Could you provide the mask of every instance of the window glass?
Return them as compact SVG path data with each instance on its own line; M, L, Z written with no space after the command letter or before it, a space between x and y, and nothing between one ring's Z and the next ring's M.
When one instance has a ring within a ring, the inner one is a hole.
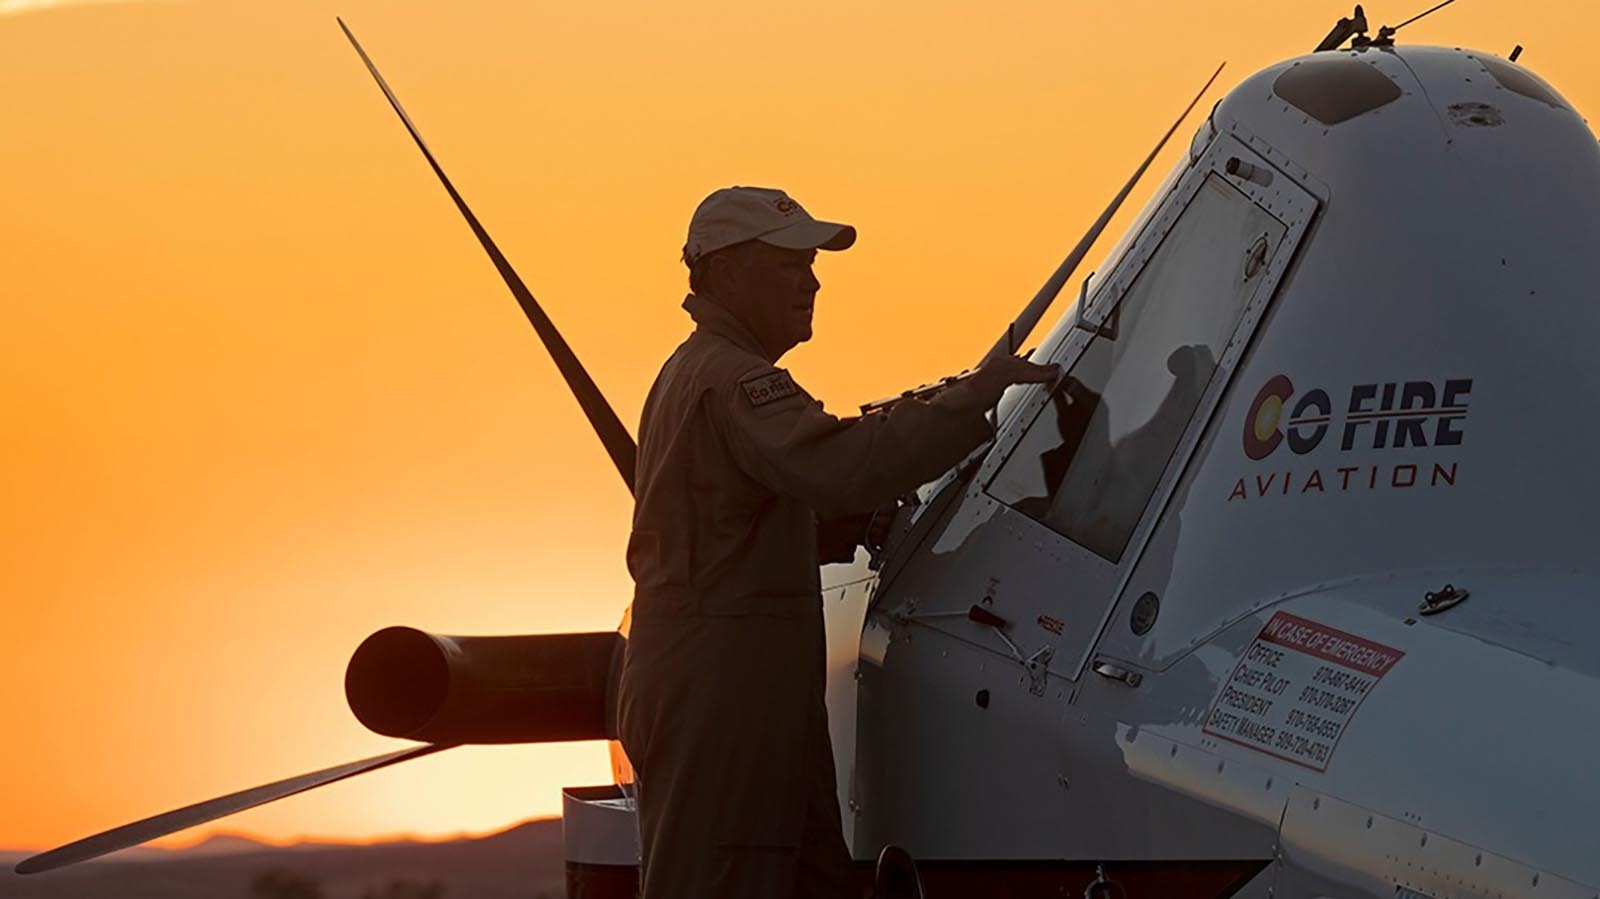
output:
M1279 97L1326 125L1337 124L1395 101L1402 96L1402 90L1391 78L1369 63L1341 55L1329 54L1295 63L1274 80L1273 92Z
M1180 158L1153 193L1149 200L1094 272L1106 277L1114 272L1145 227L1162 205L1174 186L1189 169L1192 161L1187 158ZM1047 360L1073 332L1076 315L1070 310L1062 315L1031 359L1038 361ZM1014 408L1028 393L1016 389L1006 392L999 405L1000 421L1004 421ZM1091 294L1103 283L1104 277L1091 277L1087 286ZM1075 305L1079 298L1071 297Z
M1567 107L1551 87L1526 70L1518 66L1487 55L1475 57L1504 88L1524 95L1558 109Z
M989 485L990 494L1107 559L1117 562L1189 421L1244 308L1281 243L1285 226L1215 174L1209 176Z

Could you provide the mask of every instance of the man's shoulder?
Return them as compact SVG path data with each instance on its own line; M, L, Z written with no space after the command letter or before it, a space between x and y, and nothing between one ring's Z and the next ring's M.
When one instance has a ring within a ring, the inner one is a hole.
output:
M719 335L697 332L681 345L674 355L677 366L704 386L721 391L733 392L739 383L751 377L783 372L760 356Z
M803 397L807 396L787 371L767 364L743 373L737 380L737 401L747 403L751 408L758 409L776 404L793 397Z
M810 396L785 369L779 368L766 359L718 335L698 332L681 345L663 369L663 378L671 383L672 393L710 395L713 409L726 410L736 416L745 411L762 418L791 406L813 402Z

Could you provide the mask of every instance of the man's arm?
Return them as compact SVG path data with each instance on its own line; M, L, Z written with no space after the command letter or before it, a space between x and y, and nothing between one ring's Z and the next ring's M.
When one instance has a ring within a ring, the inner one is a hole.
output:
M1010 383L1054 380L1056 366L1035 366L1013 357L997 357L968 379L926 401L908 400L883 413L845 421L829 414L782 370L762 365L745 372L726 398L725 422L729 446L743 470L776 492L797 497L825 519L869 510L943 473L993 435L985 415Z
M856 546L863 546L875 553L882 549L888 537L899 506L897 499L877 505L873 511L857 513L817 522L817 540L819 559L823 564L853 562Z

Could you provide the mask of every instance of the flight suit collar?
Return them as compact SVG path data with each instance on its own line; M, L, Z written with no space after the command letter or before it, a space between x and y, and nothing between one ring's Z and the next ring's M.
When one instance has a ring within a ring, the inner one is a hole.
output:
M775 362L752 333L733 313L708 298L688 294L682 305L697 325L697 329L722 337L739 347L770 362Z

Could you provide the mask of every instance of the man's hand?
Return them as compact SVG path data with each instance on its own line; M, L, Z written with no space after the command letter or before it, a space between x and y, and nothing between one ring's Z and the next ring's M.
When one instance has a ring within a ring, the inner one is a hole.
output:
M818 522L817 528L819 561L824 564L835 563L848 563L854 559L856 546L863 546L875 554L882 550L888 538L899 507L899 500L890 500L871 512L860 513Z
M884 549L891 534L900 506L899 499L894 499L882 504L873 512L866 527L863 545L875 556Z
M1009 386L1021 383L1052 383L1059 377L1060 369L1057 364L1037 365L1016 356L1001 354L988 358L966 381L973 393L985 408L994 406Z

